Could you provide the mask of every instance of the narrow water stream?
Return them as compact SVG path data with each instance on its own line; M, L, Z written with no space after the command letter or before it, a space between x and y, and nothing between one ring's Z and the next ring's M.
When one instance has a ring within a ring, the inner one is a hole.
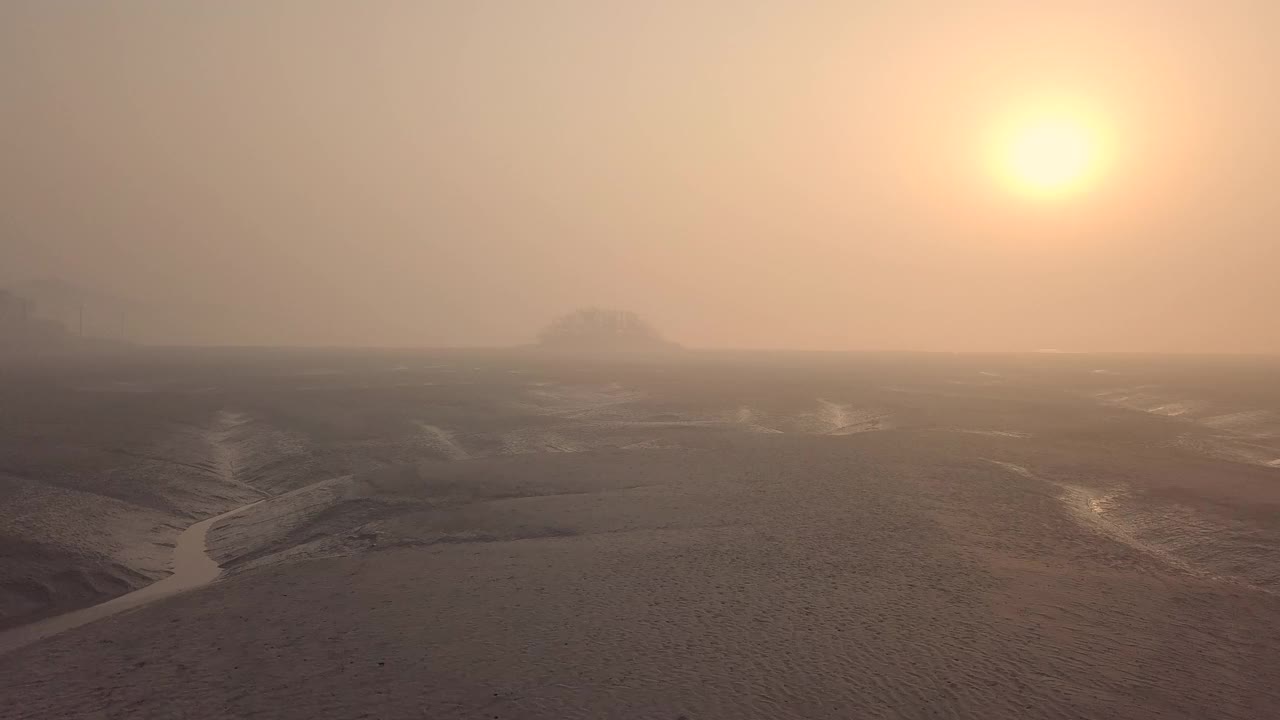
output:
M221 567L207 554L206 537L209 528L216 523L256 505L258 501L196 523L185 529L178 537L174 550L172 574L145 587L99 604L0 632L0 655L54 635L153 601L208 584L221 575Z

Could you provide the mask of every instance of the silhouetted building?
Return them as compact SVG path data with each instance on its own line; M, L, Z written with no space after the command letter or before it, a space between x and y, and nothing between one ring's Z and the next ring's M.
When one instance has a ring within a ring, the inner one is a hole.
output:
M0 288L0 354L13 355L34 354L63 351L95 345L100 345L103 341L86 341L73 335L61 324L49 319L38 316L31 301L7 290Z

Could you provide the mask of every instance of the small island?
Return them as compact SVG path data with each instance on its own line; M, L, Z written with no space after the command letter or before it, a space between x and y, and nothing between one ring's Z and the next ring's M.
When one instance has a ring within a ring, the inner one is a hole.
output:
M606 351L610 352L629 351L662 351L678 349L678 345L663 338L657 330L635 313L630 311L599 308L583 308L558 317L539 333L538 346L545 349L576 351Z

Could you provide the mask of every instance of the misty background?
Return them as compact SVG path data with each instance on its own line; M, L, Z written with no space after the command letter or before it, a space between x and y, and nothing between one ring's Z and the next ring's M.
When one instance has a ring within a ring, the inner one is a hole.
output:
M1279 5L1269 2L977 3L657 2L98 2L7 0L0 16L0 284L35 299L41 312L73 327L84 304L86 332L154 343L457 346L527 343L548 319L578 305L634 309L675 341L697 346L852 349L1278 352L1280 202L1280 91ZM1002 108L1028 95L1060 91L1088 96L1116 125L1117 154L1103 183L1070 202L1036 203L1010 196L984 173L981 138Z

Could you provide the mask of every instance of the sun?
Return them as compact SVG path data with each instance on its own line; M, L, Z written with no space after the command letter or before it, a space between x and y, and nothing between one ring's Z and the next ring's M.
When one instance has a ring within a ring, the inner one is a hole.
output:
M1048 106L1018 115L1005 123L996 134L995 150L997 170L1004 184L1017 193L1040 198L1057 198L1077 194L1091 188L1100 176L1106 159L1105 134L1098 120L1089 114L1070 107Z

